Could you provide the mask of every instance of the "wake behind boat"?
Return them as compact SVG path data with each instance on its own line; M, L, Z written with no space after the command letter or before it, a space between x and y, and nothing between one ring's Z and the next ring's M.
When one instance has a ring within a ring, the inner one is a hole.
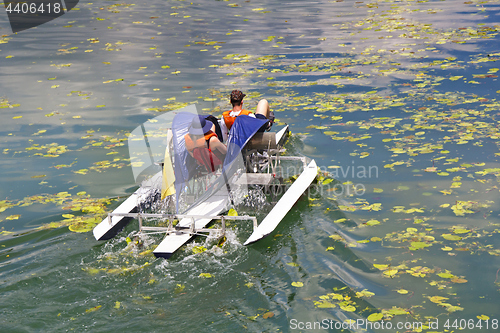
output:
M301 156L286 156L284 146L289 136L289 129L287 125L278 132L257 132L262 125L262 120L246 116L237 117L228 140L227 153L222 166L216 170L208 168L195 161L187 152L185 138L189 125L196 115L191 112L179 112L174 117L171 128L167 129L165 156L161 170L143 182L142 186L93 229L94 237L98 240L106 240L112 238L133 219L139 220L139 233L161 233L166 235L153 252L156 257L169 258L182 246L195 236L210 232L222 237L226 231L226 221L250 221L253 225L253 232L243 245L249 245L271 234L302 194L306 191L317 175L317 167L314 159L308 163L306 158ZM228 214L237 202L255 187L275 196L283 193L268 214L259 224L256 216ZM140 208L150 199L164 201L163 211L147 212ZM283 181L286 177L299 175L290 187ZM206 227L213 221L220 221L221 228L217 229ZM146 225L149 220L155 220L155 226ZM290 170L298 171L290 175ZM158 198L160 192L162 197Z

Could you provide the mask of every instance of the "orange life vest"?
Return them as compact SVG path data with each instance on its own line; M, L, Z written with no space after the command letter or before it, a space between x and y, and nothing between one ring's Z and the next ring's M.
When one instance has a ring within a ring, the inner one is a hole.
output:
M229 111L224 111L222 115L227 128L230 130L237 116L230 116L230 113L233 111L231 110ZM252 114L252 112L247 110L242 109L238 115L248 115Z
M212 137L217 136L214 132L210 131L209 131L203 136L205 137L201 137L195 141L193 141L190 135L191 134L186 134L184 138L185 138L186 146L187 150L192 153L192 151L196 148L209 148L209 143L208 143L211 138Z
M214 172L218 166L222 165L222 161L213 153L209 147L209 142L212 137L218 137L213 131L209 131L202 137L201 137L194 142L189 134L189 133L184 136L187 150L191 153L199 165L204 166L208 172Z

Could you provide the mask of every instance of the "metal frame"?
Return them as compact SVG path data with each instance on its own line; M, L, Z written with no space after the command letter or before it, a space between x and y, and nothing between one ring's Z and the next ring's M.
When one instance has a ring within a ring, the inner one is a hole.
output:
M203 232L221 232L221 236L225 235L226 228L225 221L228 220L251 220L253 223L253 230L255 231L258 226L257 217L245 215L243 216L215 215L212 216L208 215L172 214L150 213L116 213L110 212L108 215L108 220L111 225L111 216L118 216L138 219L139 223L139 233L150 234L166 233L167 235L173 232L179 232L194 235L208 236L200 233ZM221 220L222 225L221 229L205 228L196 228L196 223L195 219L200 219ZM149 227L143 225L143 218L158 218L170 221L168 227ZM192 219L188 227L173 226L173 220L185 219L186 218Z

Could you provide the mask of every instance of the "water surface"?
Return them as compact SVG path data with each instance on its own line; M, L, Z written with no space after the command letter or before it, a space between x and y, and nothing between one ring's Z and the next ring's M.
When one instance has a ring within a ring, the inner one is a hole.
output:
M370 2L154 1L130 3L113 1L79 2L76 9L47 24L10 36L4 23L0 47L2 96L0 218L0 247L1 315L4 331L112 331L123 329L138 331L291 331L326 319L338 323L360 319L393 324L393 330L375 328L370 331L415 331L419 329L396 329L396 324L439 322L439 327L423 327L423 331L445 331L445 323L460 325L460 318L483 325L482 332L493 331L498 318L499 220L498 78L500 13L498 1L380 1ZM218 115L229 107L228 92L237 88L247 92L246 106L253 109L260 98L268 98L280 124L288 123L293 133L287 150L314 158L323 172L318 184L297 204L271 236L249 247L241 246L249 230L236 225L223 248L213 247L214 242L197 239L169 260L155 259L149 251L161 238L152 238L141 247L126 244L138 225L135 221L112 241L96 242L90 232L71 232L81 225L91 227L136 189L128 157L127 136L134 128L164 112L193 103L203 112ZM205 246L209 251L194 255L195 246ZM362 331L352 327L343 331Z

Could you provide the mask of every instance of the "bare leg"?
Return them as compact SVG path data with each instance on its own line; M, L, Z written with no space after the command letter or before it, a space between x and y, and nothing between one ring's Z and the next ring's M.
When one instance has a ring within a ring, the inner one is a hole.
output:
M255 114L261 114L268 118L270 111L269 105L267 100L265 99L261 99L258 104L256 110Z

